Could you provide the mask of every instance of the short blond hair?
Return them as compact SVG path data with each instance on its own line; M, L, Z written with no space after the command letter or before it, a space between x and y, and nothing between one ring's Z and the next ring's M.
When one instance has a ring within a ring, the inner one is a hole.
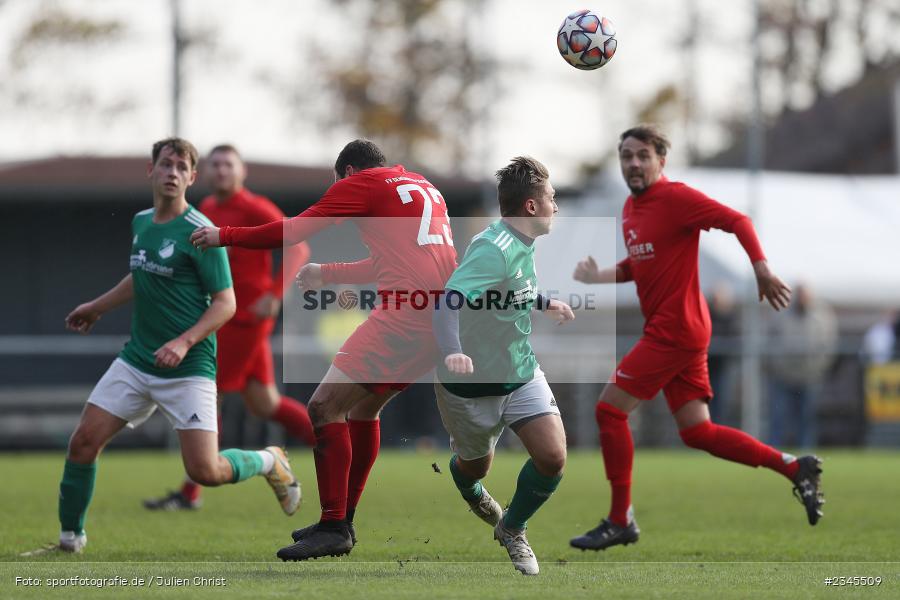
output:
M526 200L533 197L541 192L544 184L549 178L549 171L542 163L531 157L525 156L519 156L512 159L508 165L495 173L498 183L498 199L500 207L501 216L516 216L521 210Z

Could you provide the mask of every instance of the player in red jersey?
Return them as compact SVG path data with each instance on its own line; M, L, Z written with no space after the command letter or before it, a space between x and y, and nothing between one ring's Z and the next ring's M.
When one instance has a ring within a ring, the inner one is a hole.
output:
M750 219L683 184L667 180L662 172L669 142L655 127L646 125L629 129L620 136L619 156L622 173L631 193L623 208L622 227L629 256L614 267L601 270L591 256L580 262L575 270L574 279L587 283L635 282L645 323L642 338L618 365L612 382L605 387L595 408L604 463L612 494L611 511L598 527L570 541L572 547L597 550L638 541L639 530L633 516L630 493L634 448L627 417L642 401L651 399L662 389L685 444L724 459L752 466L769 468L790 479L812 525L818 521L823 500L819 480L821 461L815 456L794 457L767 446L741 431L711 423L707 404L713 396L707 369L707 351L711 335L709 311L700 290L698 271L698 251L700 231L715 228L735 234L751 260L757 282L760 302L765 299L777 310L788 307L791 289L770 271Z
M280 269L274 277L272 252L231 247L228 253L237 304L236 314L218 331L217 374L218 393L241 392L248 411L253 415L280 423L290 435L310 446L316 444L312 425L305 406L296 400L280 394L275 384L273 358L269 339L279 312L284 291ZM199 210L217 226L255 226L283 218L283 212L269 199L252 193L244 187L246 167L237 149L230 145L218 145L211 150L205 162L206 179L213 192L200 203ZM201 486L187 478L179 490L160 498L145 500L144 507L153 510L193 509L199 507ZM285 249L283 271L291 279L309 257L309 245L302 243Z
M393 301L377 304L366 321L345 341L308 405L317 440L314 456L322 511L319 523L292 533L296 542L277 553L284 561L348 554L354 545L352 522L356 505L378 451L380 410L389 399L434 367L438 355L431 328L432 310L413 310L411 301L399 302L400 296L441 291L456 265L456 253L453 247L446 206L439 191L420 174L406 171L402 166L384 167L385 158L375 143L358 139L343 148L335 164L336 181L316 204L292 219L253 228L201 227L190 238L198 247L231 246L270 248L299 243L335 222L353 217L371 257L357 263L328 265L303 277L345 282L377 280L379 293L393 293Z

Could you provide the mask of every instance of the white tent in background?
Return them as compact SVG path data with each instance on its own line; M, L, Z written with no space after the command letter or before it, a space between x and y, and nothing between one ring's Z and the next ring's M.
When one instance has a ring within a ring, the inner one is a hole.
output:
M832 304L850 307L900 307L900 176L851 177L847 176L764 172L758 177L759 192L754 221L773 269L789 283L800 281L810 284L819 296ZM667 176L673 181L683 181L726 205L745 213L749 212L751 180L746 171L710 169L667 169ZM701 281L706 288L722 278L737 283L752 275L744 250L732 235L714 230L701 236ZM616 171L598 181L592 190L589 186L578 206L561 206L561 213L619 217L627 190ZM617 301L622 305L636 304L634 290L629 286L619 286ZM617 230L617 251L619 258L625 256L621 230Z

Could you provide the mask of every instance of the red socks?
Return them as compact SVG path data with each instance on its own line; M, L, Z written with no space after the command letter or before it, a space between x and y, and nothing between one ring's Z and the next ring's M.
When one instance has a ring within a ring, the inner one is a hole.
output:
M599 402L596 407L596 418L600 431L600 442L606 474L611 486L612 496L611 508L608 519L625 527L628 523L628 511L631 505L630 489L634 450L633 441L628 423L628 415L610 404Z
M349 422L329 423L315 430L317 442L314 451L314 456L322 510L321 521L341 520L347 518L348 509L354 510L364 489L369 473L376 459L380 444L380 420L362 421L350 420Z
M281 396L280 402L275 411L271 414L271 419L281 424L290 435L297 439L301 440L310 447L314 447L316 442L313 427L305 405L294 399L286 396Z
M681 430L680 435L685 444L690 447L704 450L717 457L754 467L764 466L777 472L792 480L799 467L796 459L760 442L751 436L739 430L715 424L710 421L705 421L694 426Z
M322 512L321 521L333 521L345 519L348 493L348 479L352 457L351 441L348 424L343 422L325 424L315 431L317 443L314 449L314 456L319 493Z
M356 420L348 420L350 438L352 445L352 460L349 473L348 488L349 495L347 505L348 510L355 510L361 496L371 469L378 455L380 444L380 419L370 421Z
M181 488L180 492L185 499L190 502L193 503L200 499L201 491L201 486L190 479L186 478Z

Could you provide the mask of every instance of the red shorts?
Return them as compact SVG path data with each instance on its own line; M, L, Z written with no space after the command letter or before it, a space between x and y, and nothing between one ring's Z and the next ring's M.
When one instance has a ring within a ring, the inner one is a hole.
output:
M333 363L335 367L359 384L364 385L371 393L379 394L392 390L402 391L435 367L438 351L431 332L408 332L400 333L370 318L359 326L343 345L335 356Z
M225 393L241 391L246 388L248 380L252 379L266 385L275 383L273 359L269 338L274 328L274 320L265 320L258 324L246 325L228 322L217 331L218 348L217 355L217 391Z
M708 373L707 350L685 350L657 342L643 337L621 361L617 367L612 382L627 393L641 400L652 400L661 389L673 414L689 401L700 399L708 402L713 395Z

